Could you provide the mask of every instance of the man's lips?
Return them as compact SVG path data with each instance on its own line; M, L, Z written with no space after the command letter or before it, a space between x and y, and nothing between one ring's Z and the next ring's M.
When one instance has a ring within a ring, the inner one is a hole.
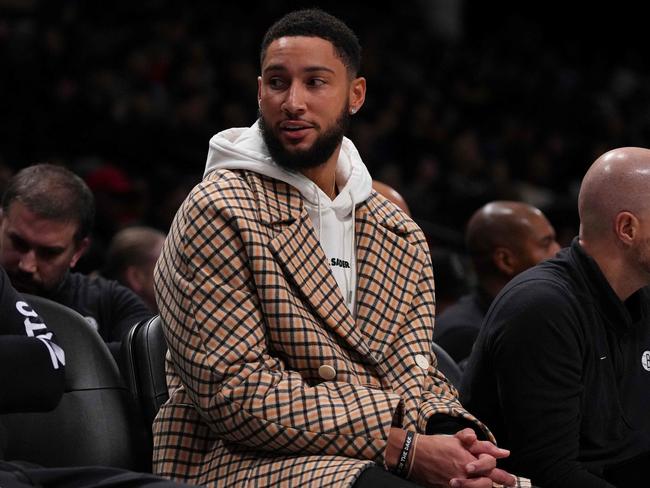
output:
M287 138L293 140L303 139L314 126L306 122L300 121L284 121L279 124L279 128L282 134Z

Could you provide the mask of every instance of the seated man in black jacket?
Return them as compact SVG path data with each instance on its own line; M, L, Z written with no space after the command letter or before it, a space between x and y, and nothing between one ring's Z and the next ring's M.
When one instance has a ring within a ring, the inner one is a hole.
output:
M534 484L545 488L562 487L610 488L614 486L647 486L647 463L650 459L650 298L650 277L650 150L630 147L609 151L596 160L584 177L579 195L580 233L569 248L563 249L557 256L517 275L498 295L489 310L471 356L463 381L461 400L468 410L483 419L512 455L503 465L530 477Z
M2 199L2 215L0 229L0 262L9 276L13 285L18 291L43 296L79 312L109 345L114 355L119 349L119 343L130 327L136 323L153 315L139 297L130 290L114 281L70 272L89 245L89 235L94 221L94 198L89 188L79 177L65 168L48 164L39 164L25 168L16 174L9 182Z
M12 287L4 270L0 266L0 414L30 411L47 411L56 407L64 391L65 356L63 350L56 344L54 336L44 322L25 300ZM181 488L186 486L146 473L139 473L106 466L45 468L17 461L5 462L2 450L6 440L0 427L0 487L5 488L80 488L100 485L106 488L123 487Z
M485 315L492 301L497 294L514 276L546 259L553 257L560 249L553 227L541 210L524 202L512 201L492 201L479 208L468 221L465 237L467 250L472 261L477 280L476 289L460 298L456 303L448 307L437 316L434 334L434 341L450 354L455 361L463 368L466 360L469 356Z

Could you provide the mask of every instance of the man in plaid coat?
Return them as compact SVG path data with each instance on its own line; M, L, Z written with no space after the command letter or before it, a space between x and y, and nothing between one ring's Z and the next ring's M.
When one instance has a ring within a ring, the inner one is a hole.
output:
M350 117L359 110L365 99L365 80L357 76L361 52L356 37L343 23L319 10L293 12L274 24L264 37L258 86L260 118L251 128L229 129L212 137L204 180L192 190L177 214L156 269L156 292L169 349L167 368L170 397L154 422L154 472L187 482L217 486L395 486L440 486L481 487L499 483L521 487L523 482L496 467L496 459L509 454L493 445L490 432L458 403L456 391L438 371L431 347L434 318L433 272L423 232L404 213L371 189L371 178L353 144L343 136Z

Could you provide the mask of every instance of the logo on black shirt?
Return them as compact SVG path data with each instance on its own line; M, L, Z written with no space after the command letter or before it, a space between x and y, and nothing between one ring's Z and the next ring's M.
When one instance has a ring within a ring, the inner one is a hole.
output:
M650 351L646 351L642 354L641 361L643 367L646 371L650 371Z

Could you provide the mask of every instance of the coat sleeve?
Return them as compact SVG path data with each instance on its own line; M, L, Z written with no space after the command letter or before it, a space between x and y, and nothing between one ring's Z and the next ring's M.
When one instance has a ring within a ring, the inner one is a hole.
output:
M251 268L251 260L264 255L266 249L258 249L254 256L248 256L253 246L265 246L263 239L256 239L255 204L248 188L239 179L228 184L202 183L186 201L176 217L156 269L156 287L172 362L182 384L202 418L218 436L226 441L261 451L339 455L383 462L383 453L393 419L401 404L400 396L387 391L341 382L325 382L313 385L305 382L299 373L286 368L282 358L269 351L266 325L258 293L272 294L272 290L258 290ZM300 346L306 339L290 337L294 332L288 315L286 335ZM301 354L309 354L309 344ZM280 309L288 304L276 303Z
M0 389L0 413L35 411L47 411L56 407L64 391L64 369L65 359L63 351L56 343L53 333L48 330L44 322L32 308L16 291L11 285L4 269L0 268Z
M406 321L415 337L424 338L431 359L424 385L417 420L417 427L420 432L427 432L432 424L432 418L447 419L442 421L448 425L456 421L459 430L468 426L472 427L494 441L494 439L488 429L465 409L460 403L457 390L437 367L437 360L431 348L435 316L435 299L433 271L426 242L424 237L419 230L414 234L415 244L421 248L423 256L426 256L425 264L417 286Z

